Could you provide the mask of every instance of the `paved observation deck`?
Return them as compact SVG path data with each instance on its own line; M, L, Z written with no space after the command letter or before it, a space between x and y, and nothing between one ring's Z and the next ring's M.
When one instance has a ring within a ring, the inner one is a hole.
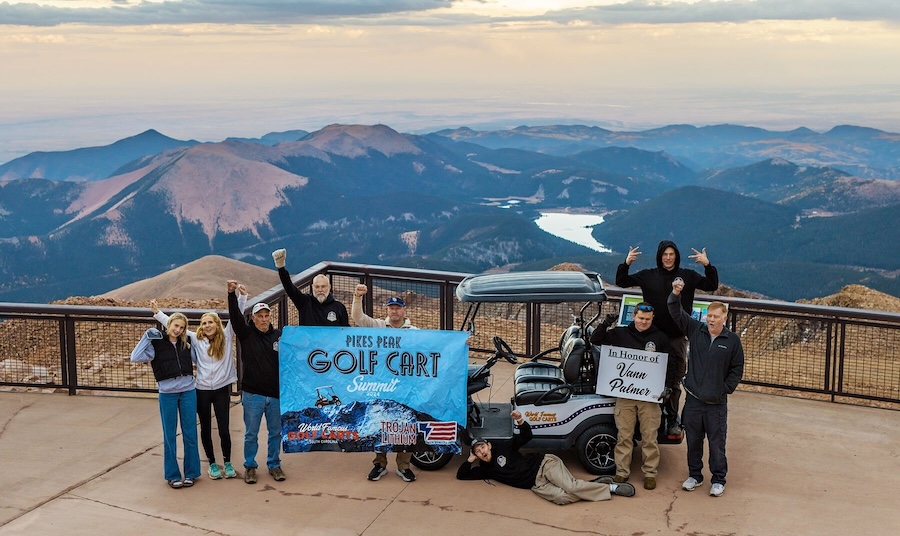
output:
M725 495L717 499L708 495L709 475L700 490L690 493L679 488L686 476L685 445L664 445L657 490L644 491L637 448L631 478L638 491L634 498L615 497L607 502L556 506L527 491L479 481L455 481L455 471L462 457L436 473L415 470L419 480L407 484L395 475L393 455L389 455L389 473L376 483L365 480L373 459L370 453L317 453L281 455L287 480L277 483L262 469L257 485L247 485L240 479L212 481L204 475L192 489L168 489L162 477L162 439L156 398L0 392L0 535L247 535L268 534L389 536L406 535L538 534L542 535L853 535L900 534L900 503L892 483L900 471L900 412L744 392L731 396L728 445L729 471ZM243 413L239 404L231 408L233 460L240 470L242 456ZM496 365L492 400L508 401L512 365ZM576 476L588 478L572 451L559 453ZM259 459L264 461L264 427Z

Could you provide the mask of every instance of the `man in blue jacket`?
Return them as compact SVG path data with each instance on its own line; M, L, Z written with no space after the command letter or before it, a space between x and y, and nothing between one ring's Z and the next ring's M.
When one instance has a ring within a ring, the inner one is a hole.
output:
M676 280L672 285L672 291L667 301L668 310L679 327L688 337L691 350L687 373L683 383L686 395L682 418L687 440L687 457L689 476L682 486L686 491L693 491L703 480L703 438L709 439L709 468L712 475L710 495L718 497L724 493L727 469L727 461L725 449L727 426L727 395L734 392L742 377L744 362L744 355L740 338L726 327L727 305L716 300L709 305L705 323L695 320L681 308L681 298L684 282Z

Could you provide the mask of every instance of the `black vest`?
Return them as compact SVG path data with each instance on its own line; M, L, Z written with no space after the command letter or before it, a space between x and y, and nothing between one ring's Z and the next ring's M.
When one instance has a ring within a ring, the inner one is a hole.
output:
M157 383L162 380L174 378L180 376L193 376L193 367L190 344L186 344L182 345L180 341L173 344L164 333L164 338L151 341L155 353L155 357L151 362L151 366Z

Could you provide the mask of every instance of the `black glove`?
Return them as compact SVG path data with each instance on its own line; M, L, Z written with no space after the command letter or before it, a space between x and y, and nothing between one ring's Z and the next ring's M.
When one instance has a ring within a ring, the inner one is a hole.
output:
M605 329L613 325L617 322L618 318L618 314L614 313L610 313L605 316L604 320L600 324L603 329Z

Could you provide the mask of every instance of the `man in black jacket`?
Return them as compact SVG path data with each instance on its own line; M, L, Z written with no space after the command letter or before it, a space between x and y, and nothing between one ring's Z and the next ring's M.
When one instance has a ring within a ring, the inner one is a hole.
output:
M614 452L616 467L615 482L626 482L630 476L635 426L639 423L641 436L642 470L644 477L644 488L650 490L655 489L660 457L657 435L661 418L661 411L658 403L620 397L616 399L615 420L618 431L617 443ZM646 302L641 302L635 307L632 323L606 330L615 320L615 315L608 316L591 335L590 342L594 345L604 345L663 353L669 353L669 338L652 323L654 318L654 308Z
M269 474L277 481L283 481L286 477L281 467L280 452L282 438L279 381L278 344L281 332L270 323L270 309L268 304L261 302L252 307L252 323L248 325L239 307L236 293L237 281L228 281L228 306L231 325L239 341L243 370L241 386L243 413L245 427L244 444L244 481L253 485L257 480L258 433L264 415L267 427L267 466Z
M520 412L515 409L511 414L516 423L515 434L509 447L494 446L489 442L482 439L475 439L472 444L469 457L458 469L457 480L485 480L492 479L516 488L529 489L542 498L560 505L568 504L582 500L601 501L610 499L611 493L622 496L633 496L635 492L634 487L627 483L614 483L611 477L605 476L589 481L574 478L560 458L554 455L537 453L521 454L518 450L533 437L528 421L524 421ZM477 459L478 465L472 466Z
M684 382L686 398L682 417L686 433L689 477L681 486L688 491L693 491L702 480L704 436L709 440L709 468L712 475L710 495L718 497L724 493L727 469L725 449L727 426L727 395L734 392L741 379L744 365L744 355L740 338L726 327L727 307L723 302L715 301L708 306L706 323L695 320L682 309L680 301L684 283L675 280L667 304L670 313L681 330L687 334L691 348L690 362Z
M340 302L334 299L329 278L321 274L314 277L312 285L313 295L307 294L300 291L294 286L289 273L285 267L286 259L286 249L279 249L272 253L273 259L278 270L280 280L287 295L299 312L299 326L338 326L349 327L349 317L345 306Z
M659 243L656 255L656 268L641 270L633 274L629 274L629 268L641 253L638 247L630 248L625 262L618 266L615 284L621 287L640 286L643 300L653 306L655 310L654 324L670 338L670 349L665 384L670 390L670 395L664 402L667 434L673 439L680 439L682 431L677 419L681 391L679 383L686 369L687 339L667 310L666 301L672 287L672 282L678 277L684 281L682 307L690 314L693 304L695 290L715 291L718 287L719 282L717 270L709 261L705 247L700 251L692 248L693 254L688 257L704 266L704 276L690 269L680 267L680 252L673 241L664 240Z

